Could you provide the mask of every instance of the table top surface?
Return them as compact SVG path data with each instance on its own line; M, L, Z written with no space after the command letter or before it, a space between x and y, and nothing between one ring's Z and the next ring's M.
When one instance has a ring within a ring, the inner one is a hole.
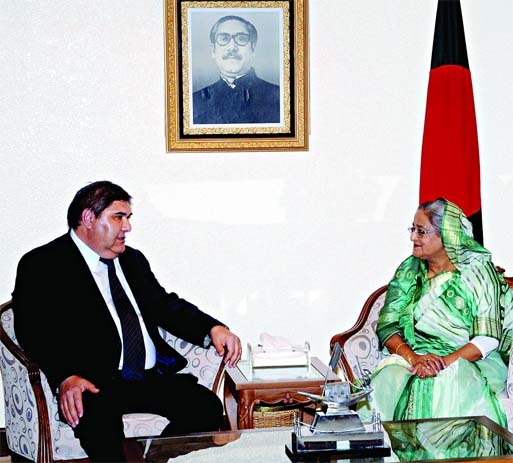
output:
M301 385L310 383L318 385L323 383L326 374L328 372L328 380L333 381L341 379L331 371L328 371L328 367L317 357L312 357L310 366L267 367L251 368L249 361L239 361L236 367L230 368L226 368L226 373L237 386L243 387L274 386L282 384L290 386L294 384Z
M380 459L372 459L376 462L412 461L417 462L450 461L513 461L513 434L485 417L448 418L383 422L383 427L387 434L393 455ZM267 428L190 434L170 437L140 438L127 439L127 451L132 462L162 463L173 457L170 463L182 463L206 461L213 463L239 462L244 463L261 463L269 461L276 463L286 463L291 461L285 453L285 446L291 446L292 428ZM330 461L349 461L344 459L334 459Z

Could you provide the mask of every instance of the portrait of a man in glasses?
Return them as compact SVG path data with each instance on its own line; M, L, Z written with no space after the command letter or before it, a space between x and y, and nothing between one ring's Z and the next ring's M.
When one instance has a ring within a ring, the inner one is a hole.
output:
M254 68L254 60L258 37L257 30L251 22L239 16L227 15L216 21L210 31L210 54L218 68L219 78L216 82L193 92L193 124L255 124L280 123L280 86L258 77Z

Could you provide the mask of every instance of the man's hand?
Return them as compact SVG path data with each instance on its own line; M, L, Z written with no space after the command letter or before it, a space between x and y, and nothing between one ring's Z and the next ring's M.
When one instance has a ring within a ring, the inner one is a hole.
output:
M221 325L215 325L210 332L210 336L215 347L220 356L224 356L224 362L230 367L234 367L241 358L242 350L242 346L239 337L230 331L225 327Z
M82 396L83 392L88 391L92 393L98 393L99 389L93 384L87 380L78 376L74 375L65 379L59 386L59 406L62 413L68 424L73 428L78 425L80 419L84 414Z

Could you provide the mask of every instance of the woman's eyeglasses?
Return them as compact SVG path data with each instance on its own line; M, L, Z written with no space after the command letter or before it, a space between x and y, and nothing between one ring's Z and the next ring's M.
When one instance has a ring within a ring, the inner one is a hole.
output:
M407 229L410 234L412 233L416 233L416 235L420 238L421 238L428 234L435 233L438 231L435 229L427 230L422 228L414 227L412 226Z

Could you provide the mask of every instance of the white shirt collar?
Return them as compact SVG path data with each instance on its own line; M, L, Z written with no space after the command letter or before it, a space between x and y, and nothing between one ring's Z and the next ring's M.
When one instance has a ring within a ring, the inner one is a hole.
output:
M231 88L235 88L236 86L235 81L247 74L240 74L242 75L238 75L235 77L229 77L224 75L220 75L221 79L225 81Z
M70 230L70 235L72 239L77 246L80 252L84 258L91 272L94 272L97 268L99 261L100 255L98 254L79 238L73 229Z

